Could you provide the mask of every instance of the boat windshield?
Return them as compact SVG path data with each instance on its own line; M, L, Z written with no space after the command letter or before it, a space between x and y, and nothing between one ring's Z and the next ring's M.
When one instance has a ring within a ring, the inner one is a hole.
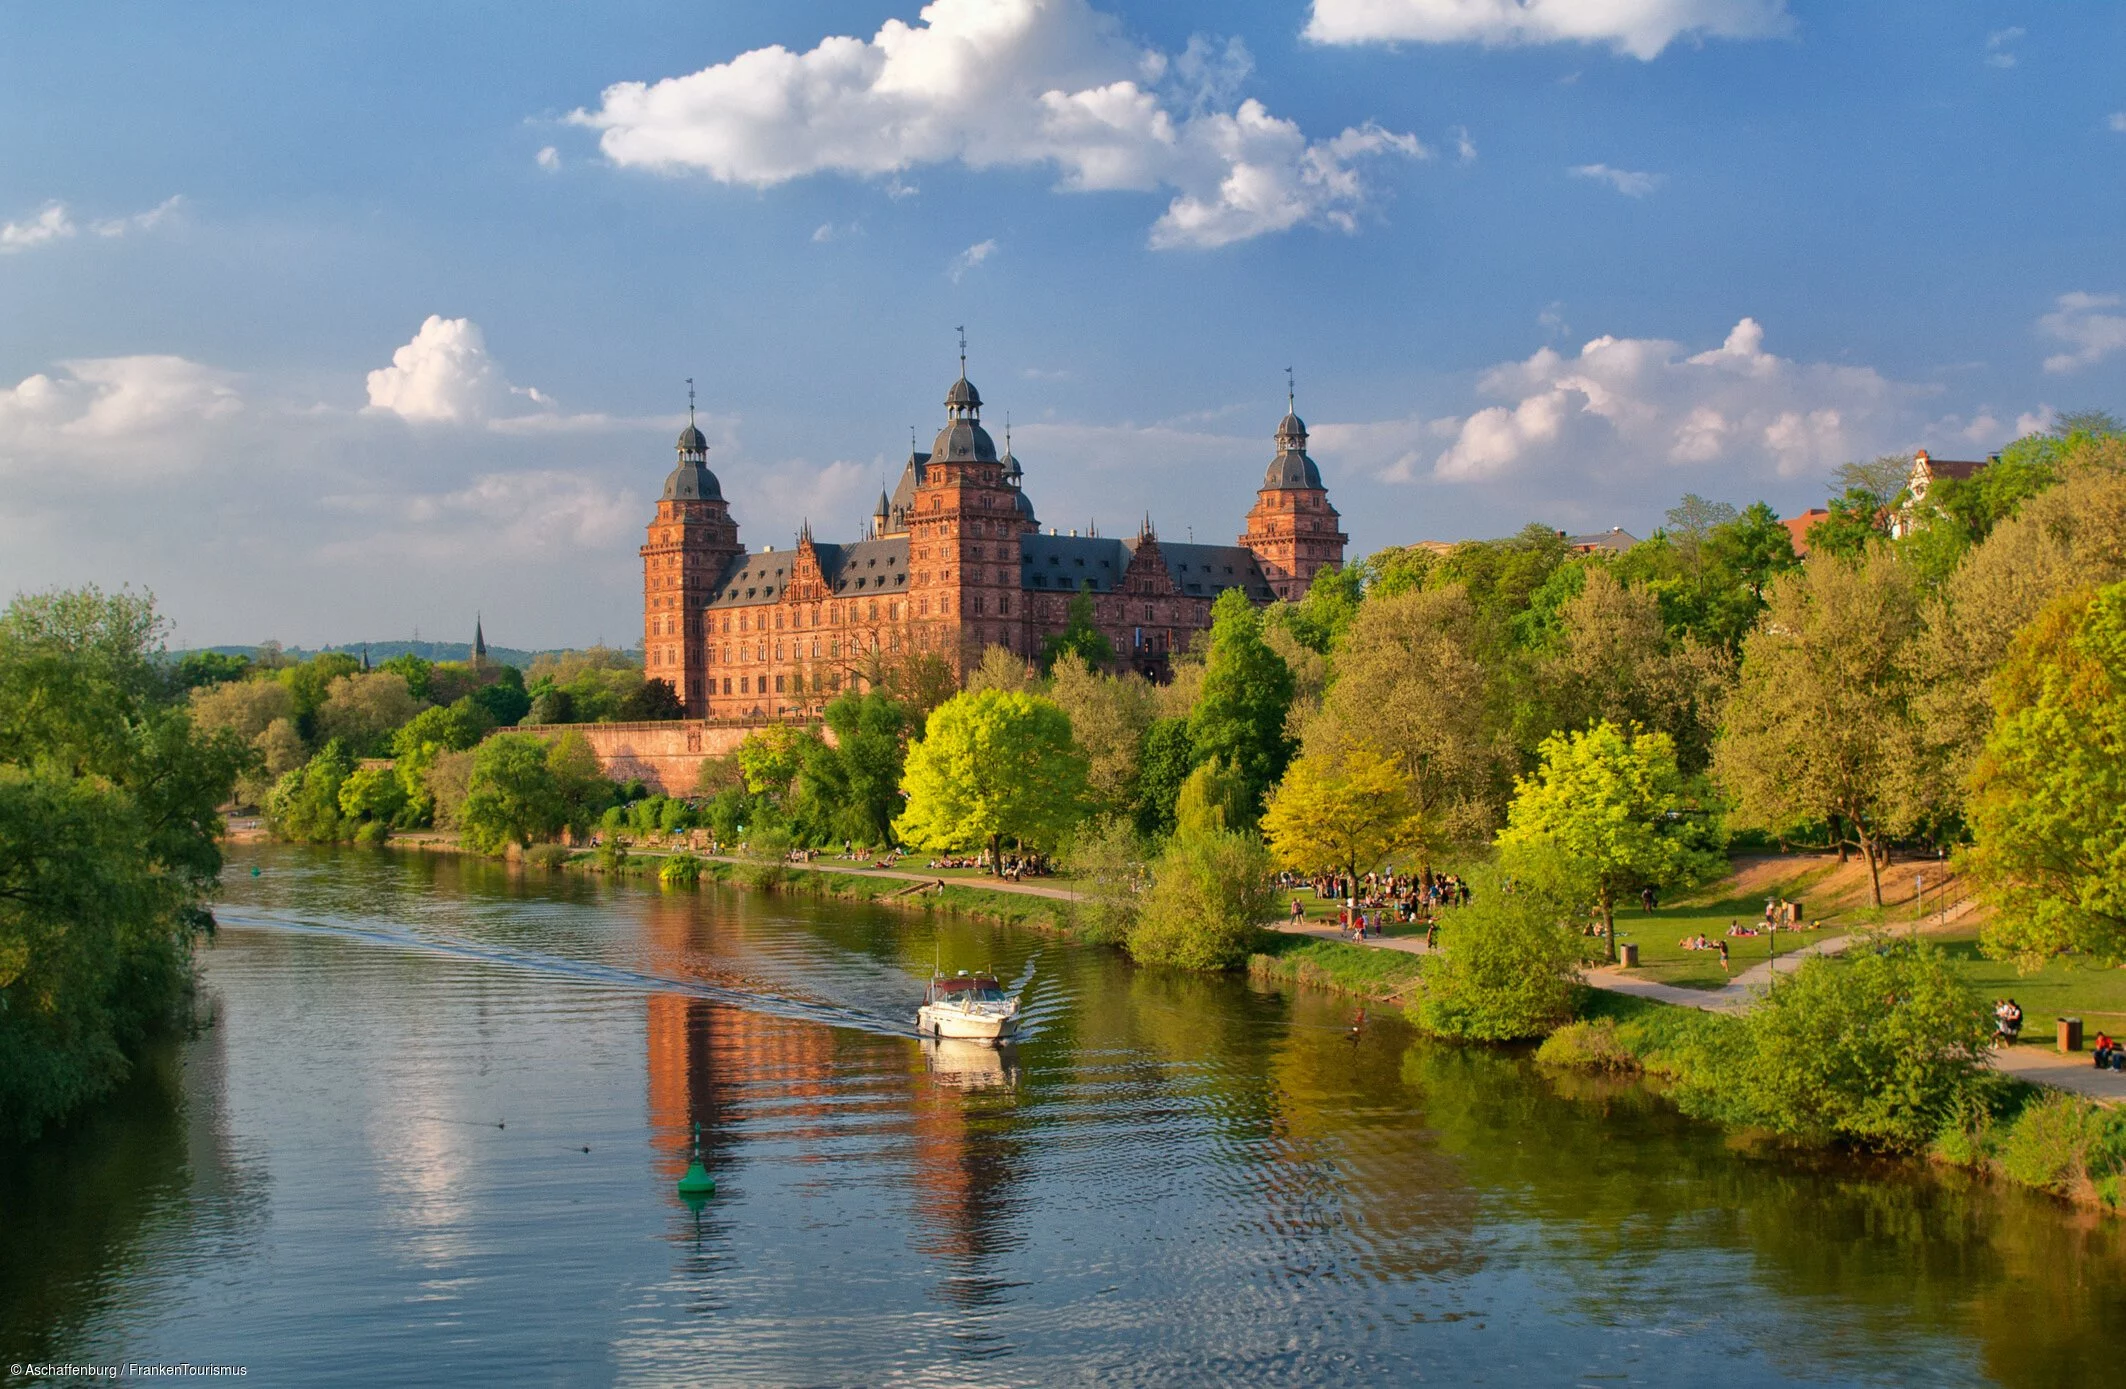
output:
M1005 996L997 980L991 976L963 976L934 980L933 993L935 1000L961 1002L1002 1002Z

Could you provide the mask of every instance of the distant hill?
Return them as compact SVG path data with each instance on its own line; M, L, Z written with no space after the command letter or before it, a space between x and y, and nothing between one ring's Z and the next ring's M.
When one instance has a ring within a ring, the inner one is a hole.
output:
M285 655L296 660L307 660L322 652L340 652L359 657L365 646L373 666L400 654L411 653L431 661L440 662L469 660L472 650L469 642L408 641L402 639L338 645L330 644L316 650L291 646L283 648ZM492 661L522 668L528 667L535 657L544 654L559 655L570 648L528 650L489 645L487 654ZM256 646L222 645L202 648L187 648L237 656L252 656Z

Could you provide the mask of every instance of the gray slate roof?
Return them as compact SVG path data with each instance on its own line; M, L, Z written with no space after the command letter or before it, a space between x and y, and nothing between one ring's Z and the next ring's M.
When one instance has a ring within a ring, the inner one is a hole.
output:
M718 478L702 463L682 461L668 476L662 494L665 500L722 500Z
M847 544L815 543L815 552L828 587L842 597L907 591L908 540L904 535ZM795 549L738 556L708 603L710 609L766 605L781 601L797 556Z

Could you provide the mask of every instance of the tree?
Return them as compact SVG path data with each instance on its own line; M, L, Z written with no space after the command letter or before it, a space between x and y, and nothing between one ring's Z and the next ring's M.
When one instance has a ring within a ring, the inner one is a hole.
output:
M1331 765L1364 749L1392 761L1404 774L1412 807L1441 842L1484 842L1497 822L1512 751L1480 651L1479 621L1464 589L1451 585L1366 600L1336 657L1336 675L1319 714L1305 725L1303 744L1307 754Z
M1281 775L1293 749L1283 726L1294 688L1290 671L1262 637L1261 618L1238 587L1223 591L1213 605L1210 649L1201 694L1188 720L1197 759L1223 758L1235 767L1247 785L1250 804L1259 806L1262 796Z
M881 689L863 692L845 691L827 704L824 714L826 724L836 737L835 751L845 777L845 795L838 823L846 838L869 846L889 842L893 819L900 807L899 786L903 768L908 727L907 711L900 701Z
M322 737L342 739L359 756L377 756L387 751L392 733L416 715L419 707L402 676L392 672L377 671L366 674L354 674L334 679L317 714L317 728Z
M662 721L683 719L686 713L684 704L669 681L660 677L646 680L621 702L614 713L618 721Z
M1419 1026L1436 1035L1474 1041L1501 1042L1541 1037L1570 1019L1581 966L1581 940L1571 919L1582 904L1554 889L1554 882L1537 873L1510 885L1498 872L1479 873L1470 904L1458 909L1444 931L1443 952L1428 961L1419 1001L1410 1011Z
M1068 717L1050 701L1022 693L984 690L954 696L930 715L923 740L910 749L902 778L908 804L893 826L900 840L931 850L959 850L986 844L994 871L1001 871L1002 841L1008 837L1039 851L1056 848L1084 815L1086 763L1072 741Z
M1221 759L1214 759L1196 767L1183 783L1175 802L1175 833L1184 835L1226 829L1253 829L1257 810L1248 798L1248 788L1236 769Z
M1319 570L1311 580L1307 592L1297 603L1274 605L1267 619L1270 625L1283 626L1304 647L1323 657L1333 655L1365 598L1365 571L1356 567L1333 566Z
M213 651L186 652L177 662L174 673L177 684L187 691L245 679L253 665L248 657Z
M1011 692L1023 692L1033 689L1037 681L1032 666L1022 657L1002 646L993 644L984 648L980 662L967 673L965 687L966 691L995 690Z
M1077 658L1058 659L1052 670L1050 696L1070 719L1074 741L1088 759L1088 788L1096 809L1108 814L1128 814L1137 802L1145 732L1153 717L1154 690L1148 681L1132 673L1113 675L1090 668Z
M1668 509L1664 515L1667 533L1687 555L1691 555L1719 528L1732 523L1738 518L1738 511L1731 503L1710 501L1694 493L1686 493L1675 507Z
M1507 859L1549 857L1594 900L1603 917L1607 958L1615 961L1614 905L1620 895L1645 886L1661 888L1701 881L1723 868L1719 828L1711 821L1702 792L1678 770L1672 740L1662 732L1625 732L1606 722L1585 730L1550 736L1540 747L1541 764L1533 776L1518 780L1507 824L1496 840Z
M1889 518L1884 501L1878 494L1864 487L1850 487L1829 501L1826 516L1808 528L1806 541L1812 555L1818 554L1852 560L1864 557L1872 546L1888 537Z
M1880 551L1860 562L1814 554L1805 569L1775 582L1765 618L1744 643L1741 682L1730 700L1714 760L1715 773L1743 823L1787 834L1813 822L1838 821L1868 860L1874 904L1881 906L1880 876L1888 835L1915 821L1921 810L1912 767L1918 736L1911 717L1908 647L1918 628L1918 604L1909 575L1890 554Z
M227 729L245 742L251 742L278 720L294 718L296 711L294 697L284 684L270 679L245 679L192 689L189 704L194 725L202 729Z
M396 674L404 680L409 693L418 701L430 701L435 696L431 686L436 667L435 663L411 652L403 652L380 663L377 670Z
M1102 816L1081 827L1071 840L1067 857L1080 892L1072 914L1084 940L1096 944L1123 944L1138 916L1143 895L1149 885L1153 847L1125 816Z
M353 829L340 809L340 790L355 768L354 758L342 741L333 738L303 766L284 774L267 799L266 816L269 828L281 838L302 843L330 844L351 837Z
M1150 836L1169 834L1174 826L1176 802L1182 787L1197 763L1187 717L1156 718L1145 727L1139 765L1138 797L1135 817L1140 833Z
M547 745L532 734L504 734L487 739L473 754L464 798L456 815L465 844L479 852L496 853L512 843L528 847L535 839L553 836L567 820L568 806L549 762Z
M355 769L339 786L338 809L352 824L352 836L358 843L381 843L409 802L405 787L389 768L370 767Z
M234 732L195 728L167 667L162 624L148 596L89 589L17 597L0 616L0 1141L23 1140L105 1094L125 1077L138 1043L179 1023L189 985L192 940L213 924L204 902L220 876L219 815L247 752Z
M1091 582L1082 580L1079 590L1069 601L1065 628L1044 638L1040 658L1040 668L1045 676L1065 655L1093 670L1102 670L1114 664L1115 655L1112 642L1096 625Z
M1195 970L1231 969L1245 964L1253 937L1276 910L1269 859L1258 837L1229 829L1174 835L1151 869L1151 883L1126 942L1130 953L1139 963L1172 965Z
M471 691L470 697L487 711L495 726L510 727L522 722L531 709L532 700L526 690L522 673L512 666L502 666L498 678Z
M1774 577L1800 566L1789 529L1764 502L1753 503L1738 517L1713 529L1699 551L1706 594L1704 637L1733 651L1763 610L1765 594Z
M1973 765L1995 721L1987 682L2006 658L2017 633L2057 595L2086 585L2100 586L2126 577L2126 446L2116 440L2085 440L2060 447L2054 462L2064 481L2025 503L2013 518L2001 522L1965 558L1923 609L1923 627L1912 652L1916 688L1912 701L1920 744L1915 755L1915 775L1923 783L1922 800L1951 814L1962 806Z
M777 724L751 732L741 742L736 754L749 792L779 799L787 794L801 767L808 735L795 727Z
M1976 842L1961 858L1995 911L1982 936L1988 951L2034 965L2051 956L2078 953L2112 966L2126 961L2126 582L2070 593L2052 601L2020 635L1992 684L1995 724L1970 774L1970 819Z
M1273 858L1279 867L1304 874L1338 871L1353 880L1403 855L1427 848L1428 831L1409 794L1409 778L1397 765L1369 749L1360 748L1337 760L1306 753L1294 761L1268 801L1261 824Z

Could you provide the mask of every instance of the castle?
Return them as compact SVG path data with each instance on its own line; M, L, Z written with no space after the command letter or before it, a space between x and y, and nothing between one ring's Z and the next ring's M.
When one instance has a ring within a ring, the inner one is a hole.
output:
M1008 439L1001 455L980 420L982 399L966 374L963 348L960 374L945 396L947 418L929 452L911 452L892 494L881 493L865 537L851 543L816 542L805 524L793 548L747 552L707 457L707 440L689 419L643 546L645 675L669 683L690 718L763 718L808 714L839 690L921 653L934 653L964 672L992 645L1031 659L1048 636L1065 630L1073 596L1089 593L1096 625L1114 646L1117 666L1161 679L1171 651L1209 625L1212 601L1232 587L1257 603L1301 597L1317 570L1342 564L1346 539L1307 447L1307 429L1290 408L1275 430L1275 453L1236 546L1162 542L1148 520L1130 540L1042 530Z

